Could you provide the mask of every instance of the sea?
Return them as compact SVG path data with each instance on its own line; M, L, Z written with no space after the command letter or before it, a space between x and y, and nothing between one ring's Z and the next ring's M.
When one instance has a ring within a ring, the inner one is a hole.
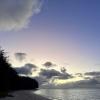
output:
M43 96L52 100L100 100L100 89L39 89L41 90L37 90L35 93L39 95Z

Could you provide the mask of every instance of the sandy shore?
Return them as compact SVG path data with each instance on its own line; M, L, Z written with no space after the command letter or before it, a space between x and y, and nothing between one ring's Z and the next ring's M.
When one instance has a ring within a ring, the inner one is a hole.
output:
M34 94L30 91L19 91L9 94L12 95L4 98L0 98L0 100L51 100L44 97Z

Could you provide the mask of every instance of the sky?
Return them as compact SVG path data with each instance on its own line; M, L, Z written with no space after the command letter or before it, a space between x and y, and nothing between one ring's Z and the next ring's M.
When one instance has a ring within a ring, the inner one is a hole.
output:
M61 67L66 67L67 71L70 73L83 73L91 71L100 71L100 44L99 46L100 38L100 27L99 29L100 23L100 0L1 0L0 7L0 44L3 49L8 53L10 61L14 67L24 66L24 64L29 63L31 63L41 67L45 62L49 61L57 65L55 68L58 69ZM19 60L17 59L22 60L24 59L24 61L17 61ZM20 58L18 55L21 55ZM17 56L15 56L16 54L17 53Z

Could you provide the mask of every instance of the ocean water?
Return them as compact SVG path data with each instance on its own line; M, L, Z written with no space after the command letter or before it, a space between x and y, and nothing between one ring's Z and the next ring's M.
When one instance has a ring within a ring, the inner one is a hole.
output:
M100 89L41 89L35 92L35 93L43 96L49 98L53 100L100 100Z

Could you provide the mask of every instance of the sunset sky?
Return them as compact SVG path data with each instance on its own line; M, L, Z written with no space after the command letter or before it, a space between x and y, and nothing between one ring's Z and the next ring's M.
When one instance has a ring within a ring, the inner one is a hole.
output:
M91 71L100 71L100 44L99 46L100 40L100 0L20 0L0 0L0 44L3 49L7 52L10 57L9 58L13 66L17 67L21 66L26 63L32 63L36 65L41 67L46 61L49 61L57 65L56 69L60 67L66 67L68 72L71 73L81 73ZM26 55L26 59L25 60L21 62L17 61L14 55L16 53L22 53Z

